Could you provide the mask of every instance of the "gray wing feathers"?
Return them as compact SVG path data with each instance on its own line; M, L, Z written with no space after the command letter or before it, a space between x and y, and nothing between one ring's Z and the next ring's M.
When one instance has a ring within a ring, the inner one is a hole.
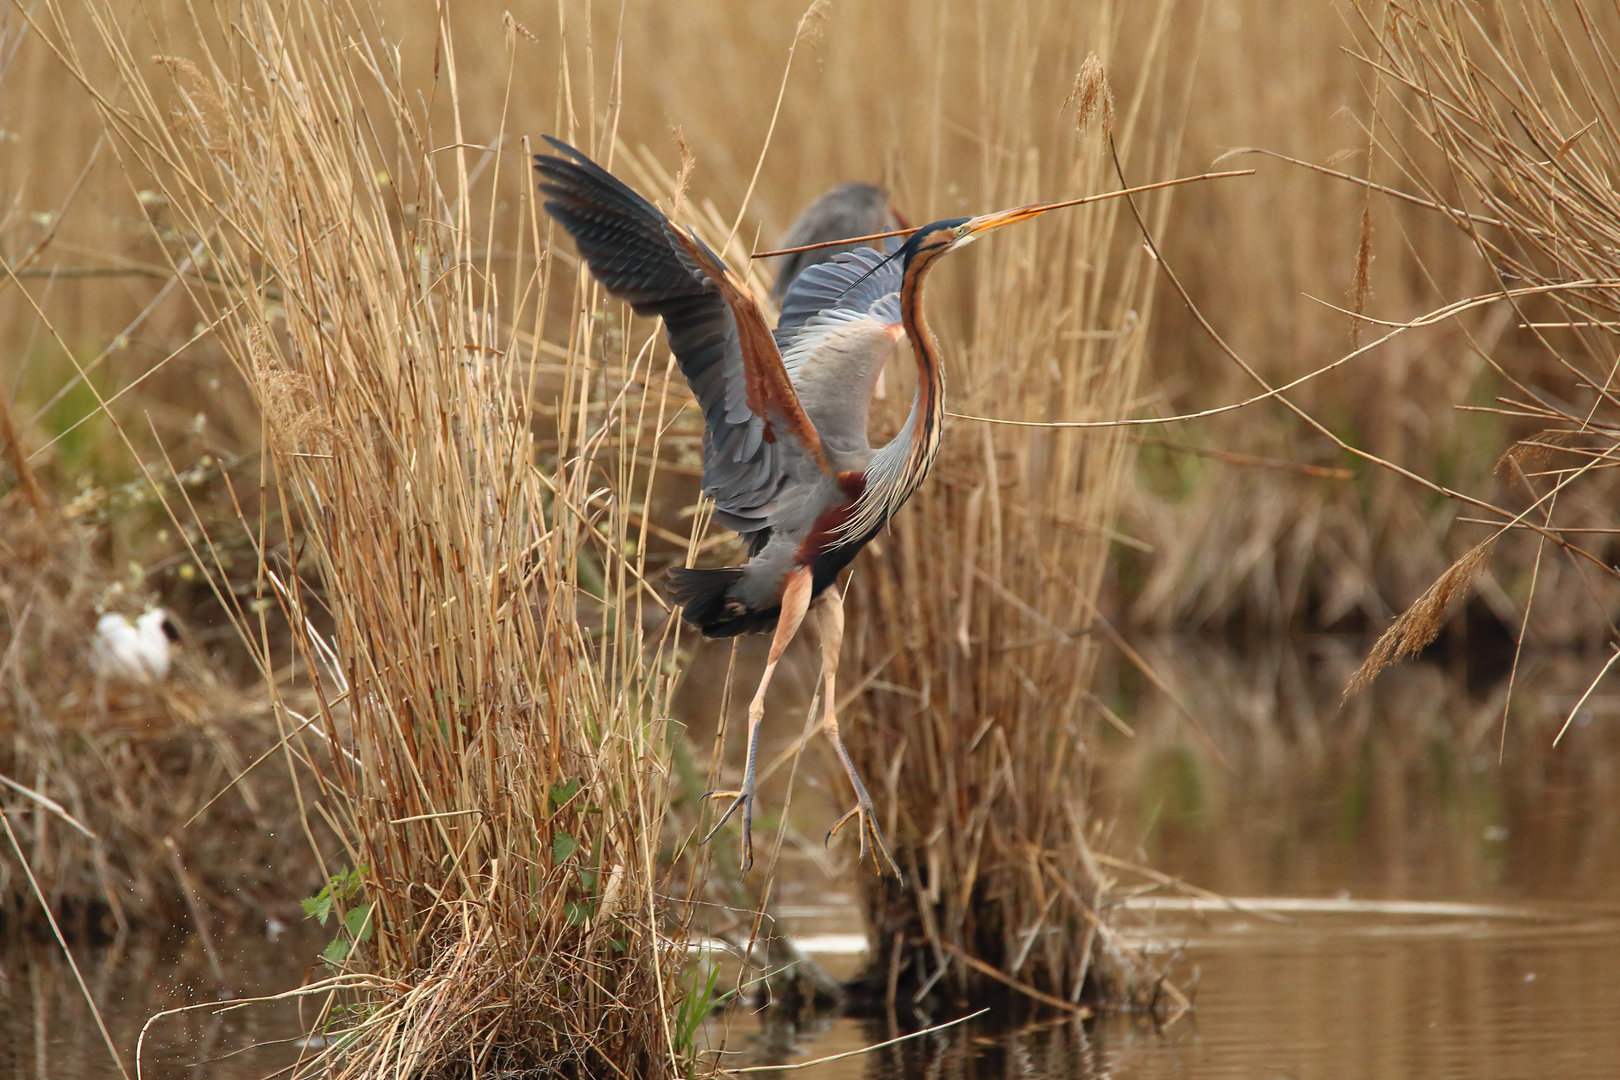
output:
M663 318L670 347L704 414L704 490L716 501L718 521L740 532L751 533L767 527L765 508L781 487L788 452L783 442L764 443L764 420L748 407L746 377L735 318L717 287L695 265L670 232L672 227L661 211L574 148L548 137L547 141L561 156L538 156L535 162L546 198L546 209L573 237L590 269L611 295L628 301L637 314Z
M887 253L865 248L837 255L830 261L806 269L789 290L775 335L786 367L802 405L827 444L849 453L868 450L866 429L870 396L876 377L895 344L900 316L898 290L903 270L898 260L889 257L897 243Z
M898 240L890 240L884 253L867 247L840 253L827 262L810 267L796 278L784 298L776 332L777 342L785 354L796 331L812 318L829 310L840 310L868 314L876 303L893 297L893 321L899 321L898 294L904 269L900 261L892 256L899 246Z

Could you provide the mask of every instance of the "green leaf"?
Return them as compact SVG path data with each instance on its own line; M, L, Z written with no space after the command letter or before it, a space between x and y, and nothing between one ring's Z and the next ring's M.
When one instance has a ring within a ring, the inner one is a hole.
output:
M321 926L325 926L336 901L340 899L346 903L358 897L363 892L365 867L346 869L332 877L315 897L300 900L306 918L315 918Z
M301 905L307 918L314 918L324 927L331 912L333 902L333 898L329 887L323 889L315 897L302 900Z
M344 962L352 951L353 947L350 942L340 937L329 942L322 954L323 958L329 965L336 966Z
M565 782L561 782L551 785L549 792L550 809L554 812L569 801L579 791L580 783L579 779L572 779Z
M559 864L568 858L578 850L580 846L572 836L564 832L559 832L554 836L553 847L553 865Z
M571 901L564 904L565 919L569 926L579 925L591 916L594 905L584 902Z
M369 904L362 907L352 909L345 915L345 926L351 939L358 944L369 940L372 934L373 928L372 916L376 904Z

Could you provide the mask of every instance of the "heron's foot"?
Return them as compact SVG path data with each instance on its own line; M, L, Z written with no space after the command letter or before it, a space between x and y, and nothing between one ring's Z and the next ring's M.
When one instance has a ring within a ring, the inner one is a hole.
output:
M864 862L870 852L874 866L881 876L887 866L897 879L904 879L885 842L877 823L875 809L870 799L862 790L857 805L841 817L830 829L826 838L827 844L853 818L857 819L860 841L860 851L858 862Z
M754 794L752 784L748 784L742 790L730 791L710 791L703 794L704 799L732 799L731 803L701 842L705 844L741 809L743 813L740 855L741 873L747 873L751 868L753 860L751 837L751 819Z

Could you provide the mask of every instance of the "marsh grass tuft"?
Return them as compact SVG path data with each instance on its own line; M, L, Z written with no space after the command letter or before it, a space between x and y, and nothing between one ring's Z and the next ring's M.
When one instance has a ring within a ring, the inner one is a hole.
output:
M1048 1005L1118 997L1130 990L1129 962L1121 950L1107 950L1107 876L1092 857L1086 792L1087 742L1098 714L1090 694L1093 668L1112 631L1096 607L1133 449L1125 429L1018 428L956 421L950 424L932 476L849 579L851 616L845 668L884 685L861 694L848 737L906 881L862 879L872 950L865 983L873 996L905 1011L932 995L949 999L1014 991ZM1154 266L1122 201L1052 214L998 236L970 261L972 277L956 306L935 291L928 312L942 339L953 410L1017 421L1078 421L1128 416L1137 397L1155 285ZM1064 86L1053 79L1048 110L1032 109L1019 93L997 94L980 121L1008 152L985 152L985 209L1116 187L1107 145L1114 138L1145 176L1162 176L1175 156L1175 140L1146 136L1167 96L1158 38L1150 38L1119 115L1098 53L1087 57L1067 104L1078 104L1081 126L1100 118L1106 137L1074 137L1056 153L1038 138L1046 122L1065 122ZM1018 55L1040 55L1042 44L1019 35L1031 23L1014 16L1001 46ZM1116 46L1099 14L1092 39L1105 51ZM1149 218L1162 222L1168 200L1147 203ZM987 79L1015 77L994 68Z
M651 352L596 303L594 288L553 256L534 202L526 144L500 126L481 143L467 136L453 33L439 24L432 79L422 97L365 6L249 3L232 16L229 44L178 23L156 64L130 42L112 5L97 3L94 38L57 42L63 58L93 93L127 168L151 181L211 272L187 285L261 409L267 451L257 501L284 518L287 546L266 545L263 521L238 520L257 553L250 581L229 573L205 529L194 551L263 675L283 742L281 767L315 764L300 793L304 832L324 858L315 914L336 919L326 959L336 972L318 1019L331 1048L299 1065L300 1075L430 1075L447 1072L644 1076L684 1071L673 1019L681 955L655 901L667 795L669 670L658 648L663 602L645 585L646 501L667 416ZM103 86L74 57L93 47L106 52L116 77ZM272 673L289 671L309 701L293 697Z

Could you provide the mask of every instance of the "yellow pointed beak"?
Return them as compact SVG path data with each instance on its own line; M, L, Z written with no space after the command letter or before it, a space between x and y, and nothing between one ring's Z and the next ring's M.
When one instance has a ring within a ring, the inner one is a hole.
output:
M1033 204L982 215L971 219L967 224L969 236L975 236L993 229L1031 219L1053 208L1053 204Z

